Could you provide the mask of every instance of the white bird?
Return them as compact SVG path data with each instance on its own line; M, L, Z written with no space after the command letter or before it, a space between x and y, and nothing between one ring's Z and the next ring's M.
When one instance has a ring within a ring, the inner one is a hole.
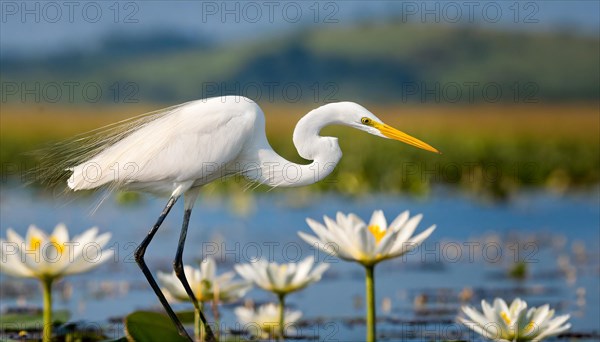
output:
M112 189L129 189L169 195L170 199L156 223L135 252L135 259L167 312L184 337L189 337L161 292L144 261L145 250L173 205L180 197L184 195L184 220L174 264L174 270L195 305L199 308L183 272L182 254L191 211L201 186L224 177L240 174L253 181L275 187L291 187L307 185L320 181L332 172L342 155L337 138L319 136L320 129L329 125L345 125L380 137L395 139L426 150L439 153L436 149L423 142L385 124L365 108L355 103L345 102L327 104L311 111L298 122L293 133L293 141L300 156L313 162L306 164L293 163L278 155L271 147L266 139L264 113L254 101L239 95L198 100L139 116L78 137L61 145L47 153L46 179L52 182L70 172L68 186L73 190L86 190L106 186Z

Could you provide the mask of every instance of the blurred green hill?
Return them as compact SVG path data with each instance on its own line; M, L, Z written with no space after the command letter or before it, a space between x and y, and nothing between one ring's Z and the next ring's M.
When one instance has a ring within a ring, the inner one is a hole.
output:
M198 40L167 34L139 37L132 35L110 37L95 51L72 51L50 57L2 58L0 68L4 86L12 82L22 88L33 88L36 81L42 86L50 82L95 82L108 91L115 84L135 84L129 100L144 102L175 102L226 94L242 94L260 101L272 95L279 100L297 96L287 94L285 87L292 84L304 92L299 101L322 102L347 99L356 101L409 102L484 102L487 98L480 93L488 85L503 92L497 102L531 102L597 100L600 89L599 74L600 46L598 37L583 37L564 33L500 31L453 26L429 25L413 25L390 22L349 27L321 27L278 37L217 46L206 39ZM11 89L3 89L4 102L20 102L20 96ZM469 88L475 90L474 98L468 96ZM107 95L102 101L115 100ZM443 95L439 99L432 92ZM459 98L456 90L463 92Z

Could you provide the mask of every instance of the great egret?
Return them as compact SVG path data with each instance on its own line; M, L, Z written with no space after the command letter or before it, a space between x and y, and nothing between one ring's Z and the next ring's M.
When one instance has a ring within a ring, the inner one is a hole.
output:
M300 156L313 162L305 165L293 163L278 155L266 140L264 115L260 107L252 100L239 96L226 96L189 102L133 118L78 137L47 153L46 180L54 181L70 172L68 187L76 191L102 187L136 190L168 195L169 199L158 219L135 252L135 259L168 314L182 336L190 338L156 283L144 260L145 251L161 224L177 200L184 195L184 217L173 267L175 272L198 311L198 304L183 272L182 256L191 212L201 186L223 177L240 174L253 181L272 186L296 187L315 183L330 174L342 155L336 138L319 136L320 129L328 125L345 125L380 137L394 139L430 151L439 153L436 149L421 141L387 125L362 106L351 102L343 102L327 104L311 111L298 122L293 133L293 141ZM213 339L211 331L207 329L208 340ZM201 312L201 320L206 326L206 321Z

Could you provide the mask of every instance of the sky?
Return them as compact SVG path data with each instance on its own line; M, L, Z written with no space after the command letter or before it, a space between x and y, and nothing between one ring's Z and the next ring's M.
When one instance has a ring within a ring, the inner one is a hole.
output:
M72 49L95 49L108 35L150 35L156 32L168 32L199 40L209 40L216 43L229 44L291 32L309 27L323 29L366 22L393 20L415 24L474 25L500 29L541 31L554 30L566 30L582 34L599 36L600 27L600 2L595 0L583 1L574 0L508 1L322 1L126 1L11 1L3 0L0 4L0 56L53 54Z

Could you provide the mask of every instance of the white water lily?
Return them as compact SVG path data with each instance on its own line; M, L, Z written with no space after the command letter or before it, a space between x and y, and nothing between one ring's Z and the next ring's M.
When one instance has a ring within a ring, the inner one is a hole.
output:
M256 310L244 307L238 307L234 311L239 321L243 326L243 328L251 333L263 338L266 338L270 336L277 337L281 337L281 331L284 331L287 336L295 334L295 330L294 326L303 314L299 311L285 310L283 324L283 329L280 328L280 307L273 303L269 303L261 306Z
M111 233L98 234L98 228L94 227L75 237L70 240L68 230L64 224L58 224L50 236L32 224L28 229L25 239L11 229L7 229L7 240L0 239L1 247L0 255L1 255L0 271L16 277L21 277L47 279L56 279L68 275L86 272L98 266L113 256L113 250L102 250L110 239Z
M508 307L504 299L496 298L491 306L483 299L481 304L483 312L481 313L474 308L469 306L463 306L462 310L467 317L458 317L459 321L477 333L491 340L502 341L540 341L546 338L557 335L568 330L572 326L569 323L565 324L569 319L570 315L562 315L554 318L554 310L550 309L548 303L538 308L534 307L527 309L527 303L517 297Z
M407 210L402 213L388 225L382 210L377 210L372 213L371 221L367 224L355 214L346 215L338 211L336 221L324 215L324 225L307 217L307 223L315 233L316 237L299 231L299 236L308 243L342 259L350 261L355 261L364 265L373 265L384 260L398 257L414 249L434 231L435 224L416 236L412 236L423 216L417 215L411 218Z
M307 217L307 222L317 236L313 236L302 232L298 233L300 237L310 244L328 253L347 261L353 261L361 264L365 269L366 309L366 342L375 342L376 330L375 287L374 269L376 264L384 260L399 257L415 248L428 237L435 229L435 224L416 236L412 236L423 215L417 215L411 218L408 211L401 213L388 225L386 218L381 210L375 210L368 225L364 221L354 214L345 215L339 211L336 216L336 221L324 215L324 225Z
M111 233L98 234L98 228L94 227L70 240L68 230L64 224L58 224L50 236L32 224L28 229L25 239L11 229L7 229L7 240L0 239L0 272L16 277L37 278L41 281L42 285L44 305L43 312L43 329L42 338L44 342L49 342L52 338L52 286L54 281L65 276L85 272L98 266L113 256L113 250L103 250L110 239Z
M285 326L284 321L285 299L289 293L301 290L310 284L319 281L322 275L328 268L329 264L320 264L313 269L314 261L314 257L310 256L298 263L279 264L274 262L269 263L263 259L251 264L244 264L235 266L236 271L244 278L255 283L258 287L276 294L279 301L279 322L277 326L279 329L277 335L281 337L284 335L284 331Z
M297 291L302 289L314 282L320 280L322 275L328 268L329 264L321 264L312 269L315 259L311 256L298 263L279 264L274 262L269 263L264 260L260 260L254 263L235 265L235 270L245 279L251 281L261 288L275 293L279 295Z
M196 298L200 302L210 302L216 299L220 302L225 303L236 301L245 295L252 286L252 283L248 281L232 281L236 274L233 272L227 272L217 276L216 273L216 261L212 258L206 258L200 265L199 270L188 265L184 265L184 271L189 284ZM173 271L172 273L157 272L158 280L169 295L176 300L181 301L188 301L190 300L181 282Z

